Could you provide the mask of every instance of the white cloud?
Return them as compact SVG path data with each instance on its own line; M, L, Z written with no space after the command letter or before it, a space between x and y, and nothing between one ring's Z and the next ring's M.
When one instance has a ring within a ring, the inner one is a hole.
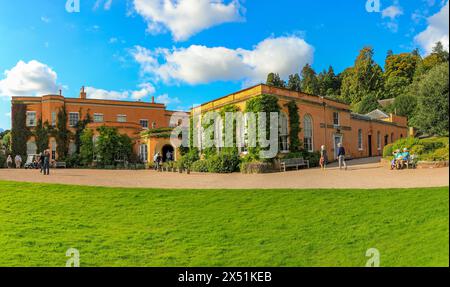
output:
M397 17L402 15L403 13L403 11L401 7L396 5L393 5L388 7L382 11L382 18L389 18L392 20L396 19Z
M45 23L50 23L51 21L51 19L49 17L43 16L41 17L41 21L43 21Z
M139 85L139 90L132 91L128 90L124 91L115 91L111 90L111 91L96 88L92 87L86 87L85 92L86 90L87 98L92 99L118 100L126 100L130 99L136 100L140 100L147 96L154 93L156 89L152 85L148 83L143 84Z
M314 48L302 39L296 36L288 36L276 38L269 38L256 45L252 50L240 49L231 49L223 47L210 47L194 45L187 48L160 49L151 50L138 46L132 51L132 55L141 66L141 73L151 75L157 80L161 80L166 83L177 82L182 82L194 85L220 81L244 81L248 83L254 83L264 81L268 73L275 72L285 78L289 75L300 71L306 63L312 63L313 59Z
M428 25L426 29L422 32L416 36L414 40L424 49L427 54L431 53L432 49L437 41L441 41L445 49L449 51L449 2L447 1L440 11L427 19Z
M178 99L180 98L170 98L168 94L164 94L157 97L156 98L156 102L159 103L165 104L166 106L168 105L179 104L182 102Z
M240 0L233 0L227 4L222 0L134 0L134 8L136 12L144 18L147 23L147 30L151 33L158 34L167 29L172 33L174 39L178 41L186 40L191 36L201 31L223 23L242 21L244 10L240 3Z
M6 97L19 96L40 96L44 94L55 93L58 91L57 78L57 74L48 66L35 60L32 60L27 63L23 61L19 61L11 70L6 70L4 73L5 78L0 81L0 96Z
M119 42L118 41L118 39L114 37L113 37L109 39L109 43L112 44Z

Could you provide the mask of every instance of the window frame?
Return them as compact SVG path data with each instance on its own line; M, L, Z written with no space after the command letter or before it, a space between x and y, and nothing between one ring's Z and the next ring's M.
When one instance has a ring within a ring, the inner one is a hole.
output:
M363 139L363 131L362 129L358 129L358 149L359 151L363 151L364 150Z
M377 131L377 150L381 150L382 146L381 139L381 132L379 131Z
M117 114L116 121L119 123L126 123L127 121L127 115L125 114ZM120 118L124 119L124 121L118 119L122 119Z
M313 117L309 114L305 114L303 118L303 128L304 128L303 132L304 136L303 138L303 142L305 149L309 152L314 152L314 136ZM308 119L310 124L310 128L307 127L306 123L307 123L306 119Z
M26 126L29 127L36 127L37 125L37 112L35 111L27 111L26 114ZM34 115L34 123L32 124L31 125L29 119L29 115Z
M149 129L149 120L147 119L141 119L140 118L139 123L141 127L141 128L145 129ZM143 122L145 122L148 124L145 126L147 127L143 126Z
M79 112L69 112L69 116L68 114L69 120L69 127L76 127L76 126L78 123L80 119L80 115ZM72 120L71 116L76 114L77 116L77 122L74 124L72 124Z
M104 114L102 113L94 113L93 118L93 122L96 123L103 123L104 121ZM96 120L96 117L101 117L101 121Z
M333 114L333 125L336 126L340 126L340 113L336 111L334 111ZM335 121L337 118L337 124ZM335 115L337 116L335 119Z

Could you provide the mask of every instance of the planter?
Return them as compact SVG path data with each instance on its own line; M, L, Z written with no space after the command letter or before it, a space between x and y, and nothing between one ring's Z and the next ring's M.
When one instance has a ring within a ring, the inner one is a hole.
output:
M186 170L187 174L190 174L190 169L188 169Z

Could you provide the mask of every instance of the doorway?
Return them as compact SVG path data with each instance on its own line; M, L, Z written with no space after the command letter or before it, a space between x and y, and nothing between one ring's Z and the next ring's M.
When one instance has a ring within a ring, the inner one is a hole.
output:
M372 135L368 135L368 149L369 155L367 156L371 157L373 156L372 151Z
M338 150L339 146L338 148L339 143L342 143L343 135L340 135L336 134L333 136L334 140L334 158L337 159L338 159Z
M164 145L162 149L162 158L163 162L172 161L174 161L175 158L174 149L171 145ZM171 156L172 157L168 158L168 154L170 151Z

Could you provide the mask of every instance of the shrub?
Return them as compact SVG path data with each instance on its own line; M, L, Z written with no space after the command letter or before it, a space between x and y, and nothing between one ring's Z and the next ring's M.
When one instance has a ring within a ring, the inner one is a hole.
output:
M198 150L194 148L187 153L183 156L181 158L178 162L178 168L185 169L190 169L192 168L192 164L200 159L199 156Z
M306 152L303 157L304 159L309 161L310 168L311 167L315 167L319 166L320 158L320 152Z
M68 168L76 168L80 166L81 166L81 156L78 154L74 154L70 156L66 159L66 164Z
M208 172L208 162L205 160L198 160L192 164L192 170L196 172Z
M420 144L413 146L410 151L412 153L410 154L420 155L424 154L425 150L425 146Z
M7 161L6 155L1 152L0 153L0 168L5 168L6 166L6 159Z
M208 172L215 173L231 173L236 171L239 169L240 159L238 154L237 153L229 152L221 152L221 153L214 155L210 156L207 160L207 162Z
M394 150L393 145L394 144L390 144L386 145L383 149L383 157L391 157L393 153Z
M448 161L449 159L449 151L448 147L444 147L436 150L431 153L426 154L422 157L420 158L421 160L432 161Z
M255 174L268 173L273 171L273 165L272 163L256 161L254 162L242 162L240 166L241 173L248 174Z

